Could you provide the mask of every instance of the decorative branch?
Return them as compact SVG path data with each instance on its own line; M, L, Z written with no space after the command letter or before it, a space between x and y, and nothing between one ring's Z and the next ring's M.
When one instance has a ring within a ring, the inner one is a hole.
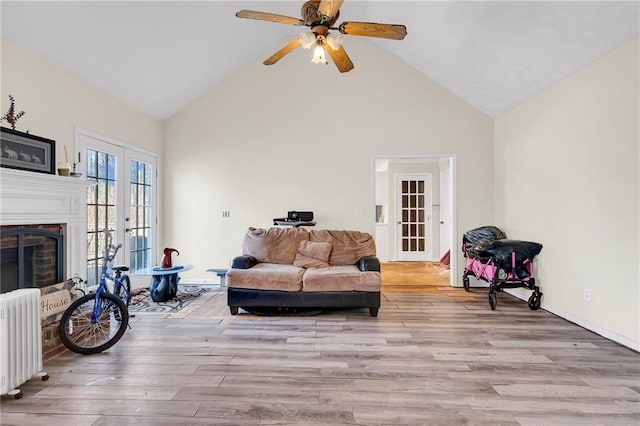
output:
M10 100L10 105L9 109L7 113L1 117L0 121L6 121L10 124L12 129L15 130L17 120L22 117L26 113L23 111L19 112L16 116L15 111L15 101L12 95L8 95Z

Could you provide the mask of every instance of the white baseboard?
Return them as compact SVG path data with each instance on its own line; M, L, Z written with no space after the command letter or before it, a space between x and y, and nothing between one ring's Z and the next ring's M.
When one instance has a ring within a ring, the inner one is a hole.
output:
M584 320L576 318L559 309L552 306L549 306L543 303L541 308L551 313L575 324L603 337L613 341L640 353L640 342L635 342L615 332L603 328ZM523 298L510 289L504 289L506 293L510 294L519 299L526 301L528 300L528 296Z

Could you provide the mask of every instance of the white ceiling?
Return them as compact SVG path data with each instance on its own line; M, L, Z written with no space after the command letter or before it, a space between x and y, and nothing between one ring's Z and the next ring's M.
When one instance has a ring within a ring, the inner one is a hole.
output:
M236 18L234 13L241 9L251 9L299 17L302 1L130 1L112 2L78 1L13 2L4 0L0 3L2 38L60 67L154 118L165 120L249 62L268 57L281 45L301 32L301 27ZM345 0L338 23L346 20L405 24L409 35L402 41L370 39L491 116L499 115L639 35L640 2L551 2L367 1ZM274 67L287 67L287 61L281 61ZM349 35L343 43L348 52ZM351 73L358 72L358 62L353 57L356 68Z

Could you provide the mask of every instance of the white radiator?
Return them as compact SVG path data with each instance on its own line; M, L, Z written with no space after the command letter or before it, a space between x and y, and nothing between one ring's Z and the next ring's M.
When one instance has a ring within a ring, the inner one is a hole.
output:
M0 395L9 394L18 398L23 394L16 388L36 375L45 380L49 377L43 371L41 316L41 294L40 289L29 288L12 291L0 295Z

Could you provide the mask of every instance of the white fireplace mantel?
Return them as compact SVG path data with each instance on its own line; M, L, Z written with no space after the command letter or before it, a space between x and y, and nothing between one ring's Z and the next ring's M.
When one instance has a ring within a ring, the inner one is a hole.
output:
M87 261L86 239L87 231L87 209L86 204L87 194L86 189L90 186L96 184L81 178L66 177L4 168L0 168L0 225L62 224L65 243L65 276L70 278L75 272L82 276L86 275Z

